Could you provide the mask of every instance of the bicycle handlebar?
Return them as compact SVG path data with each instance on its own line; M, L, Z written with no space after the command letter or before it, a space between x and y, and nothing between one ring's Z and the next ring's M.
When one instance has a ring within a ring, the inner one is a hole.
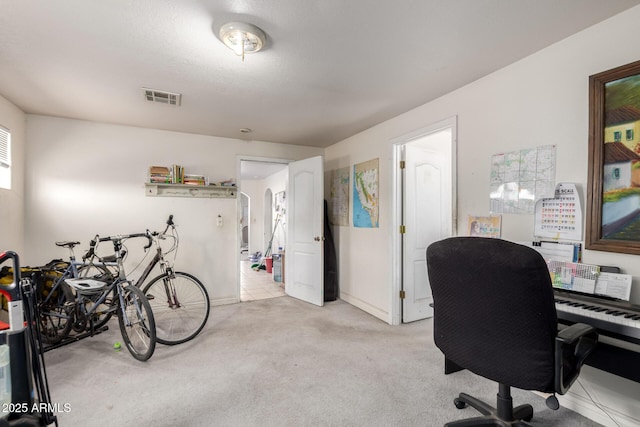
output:
M95 255L95 248L97 244L97 240L99 237L97 234L90 242L89 246L89 250L82 256L83 261L85 261Z
M173 214L170 214L168 219L166 223L167 225L163 233L161 234L166 234L167 230L168 232L169 227L173 227L174 225L173 218Z
M117 235L104 237L100 237L97 234L90 242L90 246L88 251L83 256L83 261L95 255L95 248L99 242L113 241L112 242L120 241L131 238L143 237L147 238L148 242L144 247L145 251L152 246L152 239L150 234L148 231L144 233L137 233L122 235Z
M143 233L137 233L121 235L109 236L105 237L101 237L97 240L100 242L111 241L119 241L131 238L143 237L147 238L148 244L144 246L147 250L152 244L152 240L150 234L147 232Z
M151 232L148 230L144 233L136 233L124 235L119 235L103 237L99 237L97 234L90 242L90 246L88 251L83 256L83 261L95 255L95 248L99 242L112 241L119 241L130 238L145 237L147 238L148 242L144 247L145 251L151 247L153 243L152 236L157 236L161 234L158 232ZM166 222L167 226L162 234L166 234L169 228L174 226L173 218L173 214L171 214Z

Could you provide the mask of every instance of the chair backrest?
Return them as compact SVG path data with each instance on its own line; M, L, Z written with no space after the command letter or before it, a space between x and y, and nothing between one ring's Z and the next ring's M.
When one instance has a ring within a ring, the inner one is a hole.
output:
M508 385L523 389L553 392L554 366L554 340L557 333L557 320L549 271L545 261L539 253L530 248L503 240L477 237L454 237L433 243L427 249L427 268L434 301L434 341L446 357L458 365L486 378Z

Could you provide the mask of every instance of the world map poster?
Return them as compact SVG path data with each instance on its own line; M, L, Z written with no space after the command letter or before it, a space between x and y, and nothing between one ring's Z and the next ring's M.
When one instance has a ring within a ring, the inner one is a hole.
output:
M379 214L379 196L378 192L379 182L379 160L378 158L354 165L353 194L353 223L354 227L367 228L378 228L379 224L378 220Z

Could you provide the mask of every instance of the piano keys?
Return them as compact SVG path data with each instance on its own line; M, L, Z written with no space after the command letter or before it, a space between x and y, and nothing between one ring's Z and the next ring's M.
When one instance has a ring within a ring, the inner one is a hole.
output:
M601 334L607 335L640 344L640 306L626 302L603 299L589 296L554 290L557 315L559 319L574 322L587 323L597 328Z
M602 337L610 337L618 340L640 345L640 306L626 302L573 293L554 289L556 310L559 324L585 323L594 326ZM615 339L608 342L605 338L600 340L595 351L586 359L586 364L640 383L640 370L636 367L640 365L640 352L627 349L615 344Z

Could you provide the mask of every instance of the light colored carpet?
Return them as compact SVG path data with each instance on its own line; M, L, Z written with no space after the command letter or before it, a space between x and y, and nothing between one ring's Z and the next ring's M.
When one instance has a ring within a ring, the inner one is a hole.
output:
M70 411L57 414L61 426L439 426L449 421L478 415L472 408L457 410L452 402L461 390L494 404L497 384L465 371L445 376L443 372L443 356L433 344L431 319L399 326L391 326L342 301L331 302L320 308L286 297L215 307L204 330L191 342L171 347L159 345L149 362L137 362L124 347L119 353L113 350L113 343L121 341L117 320L112 320L109 331L46 353L47 370L53 403L68 404ZM527 391L513 390L514 404L531 403L535 406L533 426L595 426L599 425L567 409L547 410L542 398Z

